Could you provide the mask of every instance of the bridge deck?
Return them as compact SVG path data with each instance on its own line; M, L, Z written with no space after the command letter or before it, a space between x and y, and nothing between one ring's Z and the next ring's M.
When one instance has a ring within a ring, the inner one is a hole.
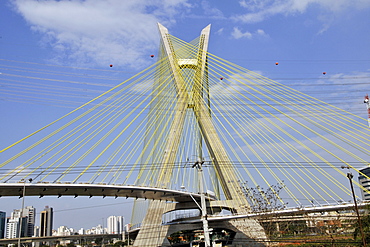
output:
M107 239L117 238L122 239L122 234L86 234L82 235L76 235L56 236L35 237L22 237L21 239L21 243L45 242L59 241L74 240L81 240L81 239L85 240L89 239L90 240L94 240L98 238L102 238ZM15 244L18 242L18 238L13 238L9 239L0 239L0 245Z
M157 188L134 186L115 185L95 184L74 184L62 183L58 184L50 183L38 183L34 184L14 183L0 183L0 196L16 196L23 197L23 190L25 187L25 196L37 196L41 197L46 196L75 196L73 197L82 196L86 196L91 197L96 196L107 197L123 197L138 198L160 200L178 202L189 202L193 201L192 197L200 201L200 194L185 192L187 191L181 191ZM206 198L209 200L214 200L211 198Z
M253 218L261 220L265 220L266 219L270 220L274 218L276 219L280 217L287 217L293 219L292 217L301 216L303 215L306 216L310 214L317 213L323 214L329 212L352 211L355 218L355 213L354 209L355 207L354 203L347 203L343 204L333 205L319 206L299 208L289 208L281 210L254 213L233 215L209 215L207 218L208 222L218 222L237 219L249 218ZM194 224L202 222L200 216L199 218L187 220L181 219L170 222L164 223L168 225L185 224ZM369 206L369 202L362 202L357 204L360 209L365 208ZM319 218L320 217L324 218L325 214L320 216L310 216L313 217Z

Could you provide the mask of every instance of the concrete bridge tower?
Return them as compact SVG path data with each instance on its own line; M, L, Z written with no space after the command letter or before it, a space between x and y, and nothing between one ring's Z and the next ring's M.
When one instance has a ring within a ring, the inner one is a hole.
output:
M159 187L168 185L172 175L170 165L175 163L177 152L184 126L187 110L191 108L197 122L200 131L200 135L203 139L209 154L211 162L215 169L217 178L226 200L208 203L208 207L212 203L226 207L230 209L235 213L245 214L249 212L250 208L247 200L245 196L242 192L233 166L227 165L231 163L226 151L212 122L212 118L209 107L208 80L207 52L210 30L210 25L203 29L199 38L197 50L194 55L190 57L186 54L176 52L167 29L158 23L161 39L162 49L168 61L177 93L177 100L175 108L175 116L172 122L169 136L166 142L165 153L162 159L162 167L158 182ZM149 206L147 213L141 225L140 230L133 246L153 246L153 247L170 245L167 239L169 234L178 230L178 227L166 225L162 225L162 215L181 206L161 201L152 201ZM250 219L244 219L240 220L234 219L223 223L222 226L237 232L233 245L238 246L265 246L266 235L262 227L256 220ZM185 82L182 72L185 68L194 70L191 83L191 87L187 86L190 81ZM181 229L189 229L195 226L181 225Z

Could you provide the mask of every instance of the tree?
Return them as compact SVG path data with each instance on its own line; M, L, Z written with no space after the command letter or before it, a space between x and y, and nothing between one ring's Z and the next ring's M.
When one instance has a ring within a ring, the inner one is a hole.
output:
M269 188L265 189L259 186L255 188L249 188L246 182L241 185L242 192L246 197L251 207L251 212L263 212L277 210L282 209L286 206L282 201L280 196L280 192L284 187L280 182L276 185L271 185Z
M370 213L369 215L370 209L370 205L367 205L365 209L364 208L364 213L362 217L361 218L361 224L365 235L365 239L366 243L370 243ZM361 237L361 233L358 221L357 221L355 225L355 229L353 235L355 240L358 237L362 238Z
M114 243L113 246L115 247L119 247L124 246L125 243L121 241L118 241Z
M95 241L96 244L100 246L102 243L103 239L101 238L96 238Z
M74 242L71 242L66 245L68 247L75 247L75 246Z

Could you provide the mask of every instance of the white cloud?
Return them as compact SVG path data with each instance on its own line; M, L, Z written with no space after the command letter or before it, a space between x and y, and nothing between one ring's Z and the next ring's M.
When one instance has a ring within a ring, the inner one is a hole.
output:
M202 0L201 5L203 9L205 15L209 16L213 16L213 18L222 18L224 17L222 11L216 8L211 6L210 2Z
M370 71L360 72L355 71L350 74L347 74L339 73L331 75L327 80L333 83L333 84L346 85L346 87L356 88L358 91L362 92L366 91L368 88L368 80L370 76ZM359 89L365 90L364 91L360 91Z
M134 85L130 90L133 92L138 93L148 92L153 86L154 82L151 80L144 80L146 81L139 82Z
M260 29L259 28L256 32L257 35L262 36L267 36L267 34L263 31L265 30Z
M268 37L268 36L262 29L258 29L255 33L248 32L250 31L242 32L238 27L234 27L232 32L231 34L234 39L238 39L245 38L251 39L255 37Z
M339 12L348 10L350 8L355 8L359 9L366 8L370 7L370 1L366 0L359 0L355 1L351 0L268 0L264 1L248 0L239 1L240 6L246 8L249 12L243 15L233 16L235 20L247 23L253 23L262 21L270 17L278 14L289 15L305 12L310 6L317 6L325 12Z
M174 17L180 9L187 9L192 7L186 0L157 0L153 1L137 0L106 0L102 1L88 0L51 0L47 1L29 0L14 0L14 7L32 27L32 29L44 35L44 41L51 45L59 55L58 59L65 59L75 63L98 65L106 65L112 63L116 66L142 66L147 63L146 59L153 51L157 50L158 37L157 22L169 25L174 22Z
M216 30L216 34L221 35L223 33L224 29L225 28L220 28L217 32Z
M252 34L251 33L247 31L243 33L239 28L235 27L234 28L231 34L233 38L238 39L242 38L246 38L250 39L252 38Z
M248 5L245 0L240 0L242 1L239 1L240 6L246 8L248 8Z

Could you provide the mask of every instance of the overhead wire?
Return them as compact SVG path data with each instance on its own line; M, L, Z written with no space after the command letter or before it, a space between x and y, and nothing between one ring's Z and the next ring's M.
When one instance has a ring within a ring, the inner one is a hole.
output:
M343 164L358 170L352 163L366 165L369 144L364 139L370 135L363 118L312 96L329 92L330 89L318 90L314 88L303 93L297 89L313 87L320 84L301 85L290 80L311 80L311 77L277 78L290 81L286 83L274 81L211 54L207 53L207 82L192 68L177 68L173 71L166 55L161 51L160 59L145 70L106 91L67 114L0 151L1 153L18 146L43 130L57 126L45 136L6 160L0 167L7 167L16 160L22 160L21 164L14 166L3 175L0 180L10 181L19 175L26 177L33 175L41 182L51 178L55 183L69 179L74 183L85 181L89 183L112 183L145 185L159 187L177 187L181 185L192 188L197 188L197 172L188 165L205 156L212 156L204 143L207 138L199 128L196 111L200 109L209 112L209 118L221 142L215 149L227 150L229 161L220 160L220 165L231 173L216 174L211 181L204 181L207 189L217 190L220 178L230 181L229 188L223 183L223 191L230 189L240 192L240 183L247 179L265 198L263 186L271 189L281 204L285 203L282 195L274 189L273 183L288 185L283 189L285 194L299 206L302 196L306 202L312 200L327 202L338 200L349 194L349 189L328 173L327 167L346 177L338 167ZM58 72L47 69L32 70L26 67L5 65L3 69L20 74L2 73L6 93L12 96L22 95L47 102L59 102L50 96L61 95L71 98L82 97L80 85L93 87L110 86L100 81L116 79L109 76L96 76L99 82L82 82L78 80L62 80L57 77L91 78L95 76L71 72ZM198 59L200 38L188 43L169 35L173 45L175 62L185 59ZM187 109L177 123L182 125L179 144L174 150L168 150L168 141L171 137L170 130L179 109ZM366 85L359 81L369 77L355 77L335 78L335 80L357 80L352 85ZM166 159L163 152L177 152L176 159ZM215 166L205 165L204 171L210 175ZM183 85L176 84L173 73L178 74ZM61 100L60 104L73 105L75 101ZM87 95L101 93L100 89L92 89ZM44 85L39 81L58 82L54 85ZM179 99L183 96L178 90L184 90L186 99ZM331 104L339 99L327 97ZM206 97L208 90L211 98L211 105ZM24 81L8 79L19 76ZM22 158L27 152L33 154L28 158ZM182 100L187 100L186 105L180 106ZM14 93L24 85L20 93ZM41 151L32 151L41 146ZM78 87L64 86L60 85L77 85ZM30 76L31 72L40 76ZM79 115L69 120L75 113ZM46 95L51 98L41 98ZM238 199L242 204L244 199Z

